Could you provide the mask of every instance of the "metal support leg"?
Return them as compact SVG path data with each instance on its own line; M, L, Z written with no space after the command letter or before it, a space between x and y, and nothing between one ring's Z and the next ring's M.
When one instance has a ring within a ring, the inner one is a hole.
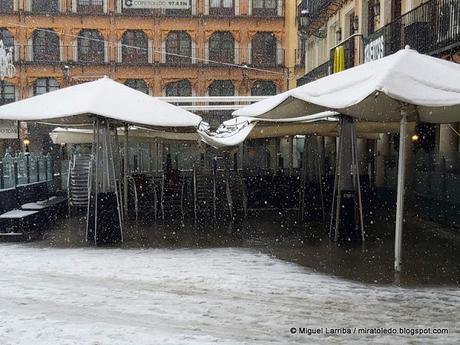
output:
M401 112L400 132L399 153L398 168L397 191L396 219L395 230L395 255L394 268L396 272L401 272L401 263L402 241L403 219L405 182L406 144L407 113L403 110Z

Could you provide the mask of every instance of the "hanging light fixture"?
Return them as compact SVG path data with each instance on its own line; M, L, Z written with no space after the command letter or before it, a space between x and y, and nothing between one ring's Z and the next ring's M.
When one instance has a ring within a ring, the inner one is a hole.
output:
M336 42L341 42L342 38L342 31L340 27L339 27L336 32Z
M359 18L358 16L354 16L352 26L353 24L353 28L354 32L357 32L359 29Z
M378 0L374 0L373 6L374 16L380 16L380 1Z

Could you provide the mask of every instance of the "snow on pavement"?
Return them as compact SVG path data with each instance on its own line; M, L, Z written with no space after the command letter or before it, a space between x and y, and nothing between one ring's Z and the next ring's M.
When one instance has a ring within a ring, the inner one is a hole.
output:
M208 249L109 249L93 248L59 249L0 243L0 344L137 344L185 345L228 344L335 344L360 343L403 344L409 341L421 341L425 344L448 344L459 343L458 322L460 318L460 290L452 287L407 288L367 285L316 273L306 268L279 260L253 250L228 248ZM447 327L450 335L436 336L378 336L290 334L290 327Z

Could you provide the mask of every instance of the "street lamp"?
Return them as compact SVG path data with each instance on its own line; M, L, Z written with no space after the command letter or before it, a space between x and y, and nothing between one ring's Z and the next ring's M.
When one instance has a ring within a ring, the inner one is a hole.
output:
M62 65L61 70L63 74L64 85L65 87L69 85L70 77L70 67L67 65Z
M23 141L23 143L25 147L25 152L28 153L29 153L29 146L31 142L30 139L26 138Z

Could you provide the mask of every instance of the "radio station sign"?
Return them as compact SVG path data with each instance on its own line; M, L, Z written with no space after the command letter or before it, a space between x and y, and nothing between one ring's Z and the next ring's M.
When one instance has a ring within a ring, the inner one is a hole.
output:
M364 47L364 63L377 60L385 56L385 44L383 32L376 36L371 37L363 39Z
M123 0L123 8L128 9L190 9L190 0Z
M6 120L0 120L0 139L18 139L18 125L16 121Z

